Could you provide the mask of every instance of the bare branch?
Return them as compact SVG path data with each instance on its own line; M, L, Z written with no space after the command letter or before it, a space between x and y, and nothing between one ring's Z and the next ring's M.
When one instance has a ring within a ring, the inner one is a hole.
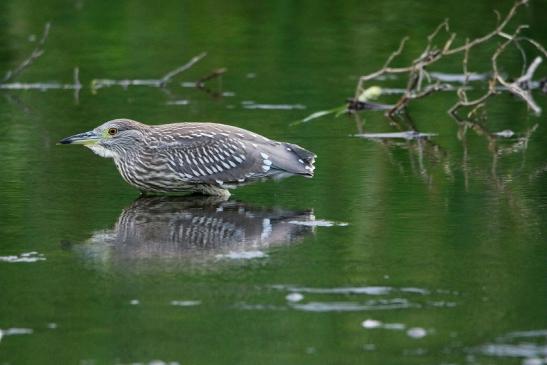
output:
M381 69L369 75L361 76L358 83L355 94L355 99L357 99L362 91L362 84L366 81L376 78L386 73L397 73L396 69L390 68L389 66L394 59L401 54L407 41L408 41L409 37L408 36L403 38L400 42L398 49L391 54L386 61ZM409 72L405 69L400 72Z
M226 68L220 68L214 70L208 74L200 78L195 84L198 89L202 90L206 93L214 98L222 96L222 75L226 72ZM206 86L206 82L214 79L218 79L218 90L213 90Z
M524 40L530 43L531 44L546 57L547 57L547 50L539 43L535 40L528 37L519 37L516 39L520 40Z
M534 74L541 62L541 57L536 59L527 69L525 53L518 41L524 40L531 44L547 58L547 52L544 47L535 40L525 37L516 37L526 26L521 24L513 34L507 34L505 29L520 7L526 4L529 0L516 0L509 11L502 17L499 12L495 11L497 22L495 28L483 36L471 40L466 38L465 44L457 47L451 47L457 35L452 32L441 49L436 49L433 44L433 40L442 30L449 31L448 20L443 20L427 38L426 45L420 56L413 60L411 64L405 67L390 67L394 58L400 55L408 38L406 37L402 39L397 50L390 55L381 69L367 75L361 76L358 81L355 94L355 100L358 100L359 96L365 89L366 82L386 74L408 74L407 84L402 96L388 114L396 113L405 108L411 100L422 98L438 91L455 90L452 86L438 82L433 83L427 68L447 56L463 53L462 67L463 75L457 75L463 84L457 89L458 101L448 112L453 113L462 107L480 108L489 97L503 91L508 91L522 98L535 113L540 113L541 109L534 101L529 90L536 85L531 82ZM482 80L486 77L477 77L469 71L468 61L470 49L493 39L498 36L505 39L492 56L492 75L487 92L474 100L469 100L466 91L471 88L468 84L470 80ZM511 42L515 44L523 56L523 68L522 75L514 82L507 82L498 71L497 60Z
M498 48L492 57L492 66L494 74L495 79L509 91L523 99L527 103L529 108L537 115L541 114L541 109L533 99L530 92L521 88L518 82L518 80L512 83L507 82L500 74L498 70L497 60L499 56L505 49L509 44L513 42L522 29L528 28L526 25L520 25L515 31L512 36L503 43ZM539 62L534 61L529 69L533 75L533 73L541 61L541 57L537 57L540 59Z
M524 74L517 79L514 83L518 85L527 84L526 88L529 89L529 84L532 80L534 74L537 69L542 62L542 58L538 56L534 59L534 60L530 65Z
M41 38L32 52L25 60L14 69L7 72L2 81L2 84L12 80L28 67L45 52L44 45L48 37L50 28L50 23L48 22L44 25L44 30Z
M520 6L526 4L529 0L517 0L509 11L505 18L498 25L494 30L482 37L477 38L465 45L455 48L447 50L444 54L449 55L461 52L467 48L471 48L477 45L485 42L489 40L495 36L501 33L505 27L513 17Z
M441 23L437 26L437 27L427 38L427 45L422 55L424 55L429 52L432 46L432 43L434 39L443 28L447 33L449 30L449 21L450 20L446 19Z
M424 90L418 92L414 91L407 90L407 93L401 97L394 107L388 111L388 116L392 116L407 106L410 101L426 97L433 93L444 90L448 86L439 82L434 83L436 84L431 84L424 88Z
M468 70L468 66L469 48L466 48L464 52L464 56L462 61L462 65L464 77L462 84L462 86L457 90L457 94L460 100L460 101L465 102L464 103L468 101L467 96L465 89L470 77ZM468 38L466 38L466 39L466 44L470 43Z
M191 68L194 64L198 62L206 56L207 54L208 53L204 52L200 54L196 56L195 56L191 59L185 64L171 71L166 74L160 79L161 83L161 87L163 87L169 82L177 75Z
M443 28L447 33L449 30L449 20L447 17L442 23L438 25L434 32L430 34L427 38L428 40L430 46L432 42L432 41Z
M389 56L383 67L384 69L388 67L395 58L401 54L407 41L409 40L409 37L407 36L403 38L400 43L398 49Z

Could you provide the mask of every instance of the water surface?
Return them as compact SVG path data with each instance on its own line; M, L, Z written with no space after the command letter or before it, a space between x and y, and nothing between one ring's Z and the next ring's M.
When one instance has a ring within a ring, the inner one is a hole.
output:
M293 127L288 124L316 111L335 107L351 96L357 76L379 68L404 34L410 33L409 54L401 57L408 63L421 48L421 42L444 17L452 17L454 30L474 38L494 25L493 7L505 11L508 5L493 1L448 3L387 1L379 2L269 2L261 4L165 1L159 7L144 3L69 1L41 1L3 1L0 5L0 71L14 67L32 50L46 20L52 23L45 54L17 79L22 82L72 82L72 69L78 65L83 88L76 103L71 90L0 91L0 364L102 364L159 363L198 364L545 364L547 355L547 229L547 166L545 117L533 117L519 101L504 94L488 104L486 131L453 121L445 112L456 100L452 93L439 94L409 107L410 116L419 132L436 134L428 139L375 139L355 137L358 133L400 133L379 113L365 114L365 130L357 131L354 119L327 117ZM221 121L253 130L269 137L301 144L319 155L314 179L293 178L240 188L228 202L206 199L142 198L121 180L111 161L105 160L78 146L55 146L59 139L117 117L128 117L153 124L174 121ZM93 94L89 87L93 78L158 78L204 50L209 56L178 77L167 93L151 87L104 88ZM531 26L530 35L547 44L546 2L532 1L517 19ZM221 66L227 69L222 79L223 98L215 98L188 85ZM488 57L480 52L470 55L475 72L482 72ZM518 69L518 51L507 54L506 70ZM455 60L448 71L458 72L461 59ZM545 95L534 96L545 110Z

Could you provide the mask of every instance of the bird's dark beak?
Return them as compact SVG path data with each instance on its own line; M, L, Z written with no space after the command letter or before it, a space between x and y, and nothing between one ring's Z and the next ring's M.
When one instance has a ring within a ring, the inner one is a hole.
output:
M75 144L92 145L98 143L100 136L93 131L90 131L86 132L67 137L59 141L58 144Z

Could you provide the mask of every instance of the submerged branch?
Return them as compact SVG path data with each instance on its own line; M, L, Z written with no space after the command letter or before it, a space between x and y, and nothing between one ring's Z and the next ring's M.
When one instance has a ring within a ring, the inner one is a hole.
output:
M228 70L225 68L220 68L212 71L199 79L195 84L196 88L201 90L215 98L222 96L222 75ZM207 87L206 83L214 79L218 80L218 89L214 90L208 87Z
M166 74L160 79L161 83L161 87L165 87L167 83L171 81L174 77L183 72L189 69L195 64L205 57L208 53L204 52L200 54L196 56L195 56L191 59L185 64L171 71Z
M166 88L168 83L172 81L173 78L189 69L206 56L206 52L204 52L190 59L187 63L176 68L166 74L162 77L157 79L124 79L120 80L116 79L93 79L91 82L91 88L93 93L96 93L99 89L114 86L120 86L125 89L131 86L142 86L160 88Z

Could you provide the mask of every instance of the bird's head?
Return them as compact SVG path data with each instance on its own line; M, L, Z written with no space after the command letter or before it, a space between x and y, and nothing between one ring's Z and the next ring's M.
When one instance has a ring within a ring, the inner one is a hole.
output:
M62 139L58 144L81 144L89 148L95 153L103 157L110 158L123 156L129 152L138 148L141 144L144 138L144 132L147 126L135 121L127 119L116 119L107 122L90 131L78 134Z

